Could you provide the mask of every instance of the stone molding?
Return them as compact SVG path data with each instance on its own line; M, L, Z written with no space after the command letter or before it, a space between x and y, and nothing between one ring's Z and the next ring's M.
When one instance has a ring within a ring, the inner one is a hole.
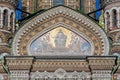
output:
M37 72L32 72L31 75L31 79L33 80L37 78L40 79L49 78L49 79L51 78L55 79L53 78L58 78L63 79L61 78L69 79L73 79L71 78L75 79L73 78L78 79L85 79L90 80L90 73L88 72L83 71L81 72L73 71L75 72L67 72L63 69L62 68L58 68L55 72L46 72L48 71L41 72L35 71Z

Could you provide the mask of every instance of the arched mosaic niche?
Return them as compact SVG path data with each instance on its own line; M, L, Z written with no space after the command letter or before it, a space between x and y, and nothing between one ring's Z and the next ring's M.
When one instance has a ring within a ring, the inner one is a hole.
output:
M58 55L64 56L68 56L83 55L92 55L93 53L93 47L91 43L88 39L88 38L79 33L77 33L66 28L60 26L60 27L55 28L45 33L41 34L40 34L30 41L30 43L28 47L29 56L30 55L39 56L43 55L41 56L60 56Z
M91 44L92 50L93 55L108 55L109 53L109 42L107 37L103 30L95 23L85 16L70 9L62 6L58 6L60 7L56 7L36 16L33 18L28 21L30 22L24 22L21 29L17 32L13 40L12 51L14 56L15 55L30 55L30 47L31 43L41 36L50 31L60 26L64 26L65 28L70 30L72 31L78 35L82 37ZM51 28L53 29L50 29Z

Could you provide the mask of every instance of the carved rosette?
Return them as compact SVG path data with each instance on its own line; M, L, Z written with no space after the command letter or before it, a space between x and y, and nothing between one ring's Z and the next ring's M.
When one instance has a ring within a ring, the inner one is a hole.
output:
M82 35L87 37L90 42L91 42L93 50L93 55L108 55L109 49L109 43L106 35L102 29L95 23L88 18L83 15L72 10L68 8L61 6L54 8L47 11L43 13L38 15L34 18L30 19L29 22L24 21L26 22L21 26L23 26L17 33L14 39L13 44L13 54L16 55L28 55L29 52L28 49L30 41L32 41L33 40L35 36L42 35L51 30L58 27L59 26L61 26L70 30L74 32L76 32L82 34Z

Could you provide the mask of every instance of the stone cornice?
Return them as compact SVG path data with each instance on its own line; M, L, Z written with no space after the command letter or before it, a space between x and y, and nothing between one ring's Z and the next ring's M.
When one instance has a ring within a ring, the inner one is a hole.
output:
M10 57L11 56L5 58L6 62L6 64L9 68L11 70L30 70L33 60L33 58L31 57L25 57L27 58L23 57L18 57L20 58L16 57L18 58Z
M37 71L41 71L41 72L45 70L47 71L51 71L49 72L53 71L53 73L56 69L61 68L65 69L67 71L79 71L77 72L84 71L89 72L91 70L112 70L112 69L116 64L115 65L116 57L117 56L110 56L94 57L96 56L92 57L88 56L87 59L78 60L74 59L70 60L72 59L66 59L68 60L62 59L63 60L57 59L49 59L51 60L41 59L39 57L39 59L33 56L34 57L26 56L7 56L9 57L5 57L6 65L8 66L9 70L29 70L33 72Z
M110 57L106 56L104 56L98 57L100 56L96 57L98 56L94 57L88 57L87 59L89 63L91 69L94 70L112 70L112 69L116 64L116 62L115 62L117 58L116 56L108 56Z
M53 71L53 73L56 69L61 67L62 68L66 70L67 71L71 71L69 72L74 71L85 71L89 72L89 67L87 62L85 61L87 60L82 61L84 60L80 61L82 60L38 60L40 61L36 61L34 62L32 70L33 72L38 70L39 71L44 71L44 70L52 72L50 71Z

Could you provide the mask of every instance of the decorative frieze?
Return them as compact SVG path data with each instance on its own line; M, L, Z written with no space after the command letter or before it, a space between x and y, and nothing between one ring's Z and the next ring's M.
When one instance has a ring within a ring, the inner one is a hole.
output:
M29 80L29 70L25 71L27 70L11 70L10 73L10 79L13 80Z
M96 57L98 56L92 57L90 57L90 56L86 58L74 57L65 57L67 58L61 57L56 58L54 57L31 57L11 56L13 57L7 56L9 57L5 57L6 62L5 65L6 69L10 70L7 72L11 79L14 80L18 79L19 80L29 80L30 77L31 79L32 80L41 79L48 78L53 79L58 78L63 79L71 79L75 78L80 79L84 79L91 80L89 79L98 80L110 80L114 77L112 76L116 77L112 74L112 70L115 66L116 57L106 56ZM119 68L116 74L119 75ZM1 67L0 71L2 69ZM2 73L1 71L0 73Z
M112 78L111 74L111 70L93 70L92 73L92 80L111 80Z
M89 62L90 68L93 70L113 70L111 69L115 66L115 62L116 58L115 56L108 57L106 56L102 57L104 56L98 57L100 56L92 57L93 56L87 58Z
M58 68L62 68L67 71L84 71L82 70L90 72L89 71L89 67L87 62L85 61L87 60L77 60L79 61L75 60L38 60L34 62L32 69L32 71L37 71L35 70L41 71L45 71L43 70L50 71L51 72L52 70L52 72L56 70Z
M8 57L6 58L7 62L6 60L6 65L9 66L10 71L11 70L18 70L16 69L23 70L21 69L25 70L29 70L31 67L33 61L33 57L25 57L21 58L23 57L16 58L10 57ZM24 67L23 68L23 66L24 66Z
M68 72L61 68L59 68L54 71L56 72L46 72L48 71L38 72L40 71L33 72L29 75L31 75L31 80L35 80L38 79L36 80L45 79L54 79L52 80L59 79L66 79L67 80L80 79L80 80L85 79L90 80L90 72L81 71L81 72L74 71L72 72Z

